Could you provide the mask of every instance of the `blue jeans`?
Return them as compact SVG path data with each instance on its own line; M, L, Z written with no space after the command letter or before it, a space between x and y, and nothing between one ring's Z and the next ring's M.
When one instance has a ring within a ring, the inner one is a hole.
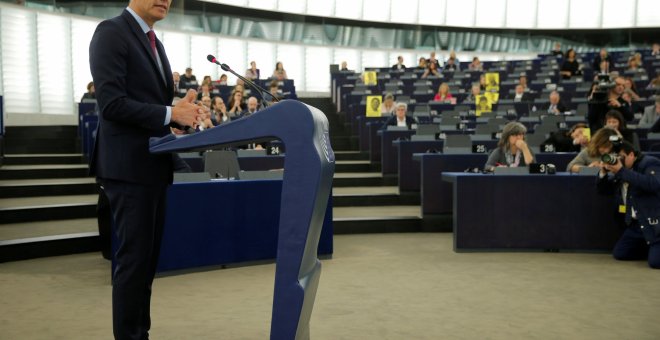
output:
M649 245L645 239L637 221L633 221L633 223L630 227L626 228L623 234L617 242L613 251L613 257L618 260L630 261L637 260L648 260L649 267L656 269L660 269L660 242L656 242Z

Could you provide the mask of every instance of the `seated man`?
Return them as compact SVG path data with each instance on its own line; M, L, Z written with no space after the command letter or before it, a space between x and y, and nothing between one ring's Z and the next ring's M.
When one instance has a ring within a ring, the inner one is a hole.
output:
M566 107L560 102L560 94L556 91L552 91L549 96L549 101L550 101L544 110L548 112L546 113L557 115L564 113L564 112L568 111Z
M639 122L639 127L648 127L653 125L660 117L660 96L656 96L655 101L655 105L652 105L645 107L643 115Z
M392 66L391 69L393 70L397 70L402 72L405 71L406 66L403 63L403 58L402 56L398 56L397 59L397 63Z
M244 110L241 116L243 117L247 117L257 112L259 109L258 101L256 97L252 96L248 98L247 103L247 107L245 111Z
M599 73L609 73L611 69L612 60L607 51L605 48L602 48L599 53L600 54L596 56L593 61L592 66L594 70L599 70Z
M561 49L561 43L557 42L556 42L554 46L554 48L551 52L551 56L552 55L556 57L563 57L564 54Z
M619 204L619 211L623 216L623 220L626 228L613 250L613 257L618 260L646 260L651 268L660 269L660 159L643 154L629 143L624 141L619 147L620 151L611 161L615 164L601 162L601 168L598 181L598 192L604 194L616 194Z
M625 92L625 79L622 77L615 77L615 86L611 88L608 94L608 108L619 111L623 116L626 121L632 121L634 118L634 114L631 109L629 104L624 100L623 95Z
M550 136L543 144L550 144L554 146L555 152L578 152L587 147L589 140L584 131L589 127L584 123L575 124L569 131L563 129L551 133Z
M519 84L517 84L515 89L515 93L509 96L509 99L511 99L515 102L528 102L532 101L530 94L525 92L524 89L523 85Z
M383 130L388 128L386 126L392 126L407 127L409 130L412 129L412 125L418 122L412 117L406 115L407 111L407 103L400 102L395 105L395 114L386 121L382 128Z
M185 74L180 76L180 81L182 81L183 82L182 87L186 88L190 88L198 86L197 85L196 76L192 74L192 68L189 67L185 69Z

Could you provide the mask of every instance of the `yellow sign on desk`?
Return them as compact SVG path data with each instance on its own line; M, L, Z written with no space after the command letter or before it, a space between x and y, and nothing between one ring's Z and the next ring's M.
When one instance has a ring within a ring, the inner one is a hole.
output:
M490 72L492 73L486 73L485 77L486 79L486 91L489 92L498 92L499 90L500 79L499 78L499 73L495 72Z
M381 96L367 96L366 99L366 116L369 117L381 117L381 110L382 100Z
M475 98L476 111L476 115L477 117L481 116L482 113L487 112L491 112L492 110L492 104L486 95L477 95Z
M377 72L373 71L367 71L363 73L363 80L364 84L369 85L377 85Z

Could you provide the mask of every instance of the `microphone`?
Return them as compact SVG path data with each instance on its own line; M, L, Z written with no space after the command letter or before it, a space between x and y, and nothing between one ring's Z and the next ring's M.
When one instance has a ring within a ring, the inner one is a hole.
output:
M212 63L216 64L220 66L222 70L229 72L237 77L243 81L254 90L258 93L261 100L261 103L264 108L268 106L265 98L264 94L266 94L272 98L274 102L280 101L274 96L273 96L266 90L250 80L240 75L234 71L226 64L218 62L214 55L207 55L207 60Z

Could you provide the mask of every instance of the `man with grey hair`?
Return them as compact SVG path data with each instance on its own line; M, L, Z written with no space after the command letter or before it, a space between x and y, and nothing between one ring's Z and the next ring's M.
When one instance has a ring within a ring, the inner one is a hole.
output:
M660 117L660 95L656 95L655 104L645 107L643 115L639 122L639 126L644 127L648 127L653 125Z
M546 111L550 114L557 115L562 114L562 113L567 111L566 107L560 102L560 96L559 92L555 91L552 91L549 96L549 102Z
M248 98L247 103L247 109L242 113L242 117L247 117L257 112L259 108L258 102L256 97L252 96Z
M405 127L408 129L412 129L412 125L418 122L412 117L406 115L407 111L407 104L403 102L398 102L395 106L395 115L389 118L385 124L383 125L382 129L387 129L388 126L392 126Z

